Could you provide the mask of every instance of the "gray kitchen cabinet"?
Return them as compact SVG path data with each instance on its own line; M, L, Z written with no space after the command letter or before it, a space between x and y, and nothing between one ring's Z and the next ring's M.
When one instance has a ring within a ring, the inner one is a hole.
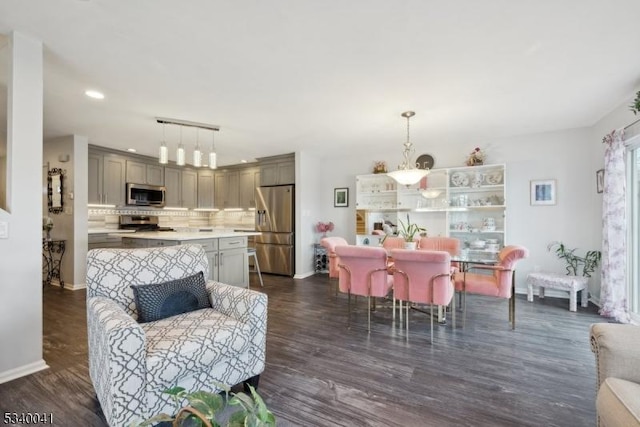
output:
M218 239L218 281L229 284L239 286L248 286L249 281L248 274L247 237L227 237Z
M165 205L168 207L182 207L182 172L179 168L165 167L164 169L166 194L165 192Z
M270 185L295 184L295 163L293 159L289 160L263 164L260 167L261 185L265 186Z
M181 175L181 206L187 208L196 208L198 205L198 176L196 171L192 170L184 169Z
M160 186L164 185L164 166L148 164L142 162L127 160L126 163L126 182L140 184L156 185Z
M215 186L214 190L215 198L214 204L216 208L222 209L229 208L241 208L239 200L239 175L239 171L235 170L229 171L220 171L215 173Z
M166 195L165 202L167 207L178 207L193 208L197 207L197 172L193 170L168 167L164 167Z
M255 197L255 188L260 185L260 172L258 168L246 168L248 169L241 170L239 174L239 204L241 208L245 209L256 208Z
M123 246L121 237L109 236L109 233L99 233L97 234L89 234L88 239L88 250L96 249L101 248L119 248ZM114 230L115 233L118 230Z
M197 170L197 208L214 208L214 172L211 170L203 170Z
M108 204L120 206L125 205L125 186L126 160L114 155L99 153L90 153L88 157L88 167L89 171L88 182L88 203L95 204Z

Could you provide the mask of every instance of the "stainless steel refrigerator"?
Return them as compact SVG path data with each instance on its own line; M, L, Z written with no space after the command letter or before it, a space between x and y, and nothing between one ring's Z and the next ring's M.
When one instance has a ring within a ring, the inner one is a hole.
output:
M255 238L257 259L262 272L282 275L293 276L295 271L294 222L294 185L284 185L280 186L264 186L256 188L256 231L263 233Z

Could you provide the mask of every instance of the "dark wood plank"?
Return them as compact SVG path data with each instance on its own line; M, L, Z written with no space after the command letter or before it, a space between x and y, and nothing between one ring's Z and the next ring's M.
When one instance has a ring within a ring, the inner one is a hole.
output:
M436 324L434 343L430 342L428 316L416 311L411 311L409 336L393 321L389 302L381 302L372 316L372 333L366 331L366 299L360 298L347 327L347 297L329 292L327 275L318 275L302 280L264 274L265 288L260 288L256 275L251 275L252 288L269 294L269 313L266 369L260 380L260 392L282 425L326 426L407 425L444 426L586 426L595 424L595 361L589 347L588 328L591 323L602 321L593 305L576 313L568 312L568 300L549 298L528 303L523 295L517 297L517 329L513 332L507 322L507 301L473 296L468 297L466 325L461 327L462 313L458 313L458 327ZM53 412L55 425L105 426L105 422L88 376L86 332L85 292L46 288L44 296L44 355L52 369L0 385L0 411Z

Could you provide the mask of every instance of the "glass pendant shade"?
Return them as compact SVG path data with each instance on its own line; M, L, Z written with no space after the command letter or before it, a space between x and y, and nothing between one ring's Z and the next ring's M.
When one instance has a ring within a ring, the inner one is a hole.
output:
M202 165L202 153L199 148L200 147L196 147L193 154L193 166L196 167L201 167Z
M209 168L212 169L217 169L217 154L213 151L212 150L209 154Z
M179 143L176 153L176 164L179 166L184 166L185 164L185 150L183 145Z
M406 169L401 169L387 173L389 174L386 174L402 185L409 186L417 183L430 172L427 170L415 168L408 168Z
M412 143L410 142L409 131L409 119L416 114L412 111L408 111L401 114L407 119L407 139L404 144L403 157L403 162L398 168L398 170L387 173L388 177L389 176L401 185L409 186L417 183L429 173L429 169L419 169L416 164L412 159L415 150Z
M168 164L168 148L165 143L164 141L163 141L160 147L159 152L159 163L162 164Z

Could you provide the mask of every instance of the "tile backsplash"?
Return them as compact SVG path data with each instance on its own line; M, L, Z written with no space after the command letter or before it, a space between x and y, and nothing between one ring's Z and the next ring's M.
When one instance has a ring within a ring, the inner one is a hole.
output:
M161 227L182 228L193 228L210 227L232 229L254 229L255 219L255 211L229 211L207 212L191 211L151 210L89 208L88 211L88 229L118 229L119 215L154 215L159 217L159 224Z

